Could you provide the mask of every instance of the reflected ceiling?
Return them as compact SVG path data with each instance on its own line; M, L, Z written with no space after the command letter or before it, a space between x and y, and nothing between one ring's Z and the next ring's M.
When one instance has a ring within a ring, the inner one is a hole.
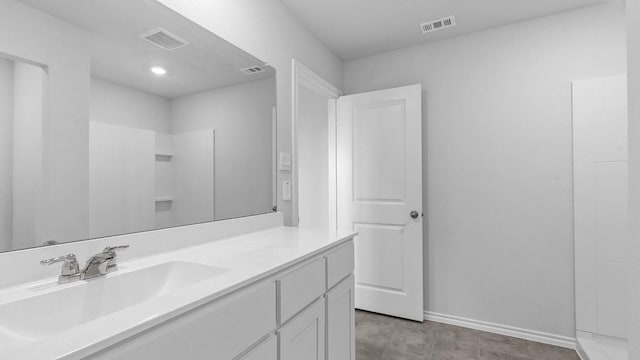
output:
M91 33L91 57L92 75L169 98L274 76L272 68L264 73L247 76L240 69L255 66L264 66L262 62L175 13L154 0L92 0L20 0L25 4L48 13L86 30ZM165 29L187 41L189 45L169 51L156 46L141 38L141 34L158 27ZM154 65L166 69L167 74L160 77L149 71Z

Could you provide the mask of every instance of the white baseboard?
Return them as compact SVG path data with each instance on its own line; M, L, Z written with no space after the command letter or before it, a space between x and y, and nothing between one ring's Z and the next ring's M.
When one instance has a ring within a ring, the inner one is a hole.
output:
M576 349L577 342L575 338L568 337L547 333L504 325L460 317L433 312L425 311L424 316L425 320L447 324L508 336L571 349Z
M590 360L589 356L588 355L584 350L580 344L579 341L576 341L576 351L578 355L581 360Z

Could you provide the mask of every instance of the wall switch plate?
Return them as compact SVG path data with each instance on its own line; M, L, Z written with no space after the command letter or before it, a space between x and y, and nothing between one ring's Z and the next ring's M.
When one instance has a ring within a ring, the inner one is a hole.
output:
M292 162L291 155L290 153L280 152L279 155L279 170L284 171L291 171L292 167Z
M282 198L284 201L288 201L292 200L292 182L288 180L284 180L282 184Z

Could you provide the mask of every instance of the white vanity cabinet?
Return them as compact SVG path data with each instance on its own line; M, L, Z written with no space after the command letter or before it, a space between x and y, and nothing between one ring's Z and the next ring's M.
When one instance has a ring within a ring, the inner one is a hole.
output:
M283 324L324 294L326 290L326 264L324 258L317 258L317 259L294 269L279 277L276 281L277 286L278 310L278 323Z
M326 359L333 360L355 360L355 287L353 271L354 267L354 242L350 242L325 255L327 263L327 284L328 290L325 296L326 308Z
M276 323L275 285L271 282L264 282L244 289L202 306L147 331L127 339L89 358L91 359L110 360L128 360L187 359L191 360L234 359L275 329Z
M323 296L313 304L282 327L278 332L280 344L280 360L325 360L325 304Z
M113 360L135 359L140 360L179 359L200 360L355 360L354 314L353 241L349 240L337 246L293 264L282 270L222 297L204 304L146 331L130 337L89 357L90 359Z
M284 324L278 332L280 344L280 360L355 360L355 312L353 271L354 267L354 248L352 241L323 254L322 258L290 271L277 280L277 287L279 310L279 318ZM292 319L290 314L297 314Z
M355 304L354 295L355 291L353 274L351 274L326 294L326 327L327 331L326 338L327 359L336 360L355 360Z
M245 354L236 359L238 360L278 360L278 343L277 338L275 334L271 334L268 338L263 341L254 348L249 351Z

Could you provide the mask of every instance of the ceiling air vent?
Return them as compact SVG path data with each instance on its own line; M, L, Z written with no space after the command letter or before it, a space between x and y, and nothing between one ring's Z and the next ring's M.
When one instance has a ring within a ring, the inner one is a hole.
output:
M184 40L176 35L164 29L160 28L157 28L139 35L144 39L159 47L160 47L166 50L172 50L188 45L188 42Z
M240 69L243 73L247 75L251 75L263 72L265 71L264 69L258 66L255 66L251 67Z
M441 30L447 28L451 27L456 26L456 21L455 16L450 16L442 18L433 21L420 24L421 29L423 34L425 34Z

